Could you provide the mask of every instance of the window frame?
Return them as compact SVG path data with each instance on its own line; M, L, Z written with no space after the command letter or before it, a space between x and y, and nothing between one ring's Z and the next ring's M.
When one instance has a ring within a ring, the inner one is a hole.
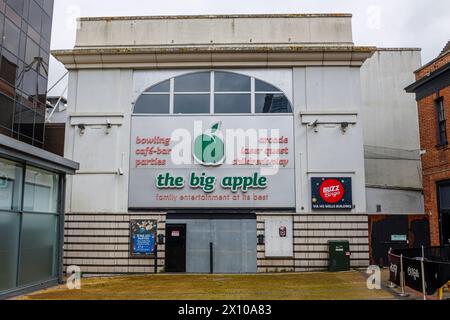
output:
M12 210L0 209L0 214L8 215L9 214L18 215L19 220L18 239L18 249L16 253L17 257L16 272L14 281L15 285L14 287L6 290L5 292L19 290L26 287L33 286L46 281L55 281L61 278L60 271L63 265L62 260L62 250L60 247L64 231L64 187L65 181L64 174L51 169L41 167L31 162L21 160L5 154L0 154L0 160L15 163L22 172L21 179L21 190L18 208L10 208ZM53 216L56 220L56 233L54 234L56 238L56 245L53 258L53 274L49 277L38 281L25 284L21 283L23 268L22 270L23 234L23 220L26 215L45 216ZM47 212L29 211L25 209L25 198L26 176L28 168L32 168L47 172L58 177L57 188L57 195L56 212Z
M133 115L153 115L157 116L166 115L173 115L177 116L184 115L193 115L197 116L202 115L258 115L262 116L267 115L294 115L294 108L291 100L282 90L276 91L256 91L256 81L264 82L276 88L271 84L252 76L224 70L211 70L210 73L210 91L198 92L175 92L175 79L178 77L199 73L205 73L205 71L198 71L179 75L159 82L147 88L138 96L133 105ZM238 94L246 95L250 95L251 99L250 113L215 113L215 99L216 95L240 95ZM180 114L174 112L175 98L178 95L210 95L210 108L209 113L186 113ZM250 78L251 86L250 91L236 91L224 92L220 91L216 92L215 83L215 72L234 74ZM170 95L170 100L169 113L164 114L150 113L136 113L135 110L137 104L140 98L145 95ZM271 94L284 96L288 102L291 112L281 113L256 113L256 96L261 94L264 95ZM170 92L149 92L152 88L161 84L170 80Z
M445 109L444 98L442 97L437 98L435 101L437 120L437 128L438 142L437 146L439 147L448 145L447 124Z

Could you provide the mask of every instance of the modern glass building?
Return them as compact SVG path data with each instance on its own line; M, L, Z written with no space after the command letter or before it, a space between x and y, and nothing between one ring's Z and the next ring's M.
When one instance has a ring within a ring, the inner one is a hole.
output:
M53 0L26 1L22 0L8 0L0 2L1 61L0 68L0 101L2 108L0 115L0 133L39 147L43 147L47 83L53 4Z
M63 202L65 174L73 173L78 164L43 150L44 142L46 99L53 5L53 0L0 0L0 50L1 54L0 71L0 297L5 297L23 291L56 283L62 273L61 254L64 217Z

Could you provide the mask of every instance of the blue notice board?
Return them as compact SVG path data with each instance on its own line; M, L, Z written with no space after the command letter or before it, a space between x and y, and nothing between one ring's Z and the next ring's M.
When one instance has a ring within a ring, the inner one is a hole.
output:
M132 256L152 256L155 252L155 248L157 229L157 222L153 220L132 220L130 223L131 231L130 252Z

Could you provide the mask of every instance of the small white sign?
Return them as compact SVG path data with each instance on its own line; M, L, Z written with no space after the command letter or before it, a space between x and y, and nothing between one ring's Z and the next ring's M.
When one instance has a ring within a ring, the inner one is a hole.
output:
M172 231L172 237L180 237L180 231Z
M391 235L391 241L402 241L406 242L407 240L407 235Z

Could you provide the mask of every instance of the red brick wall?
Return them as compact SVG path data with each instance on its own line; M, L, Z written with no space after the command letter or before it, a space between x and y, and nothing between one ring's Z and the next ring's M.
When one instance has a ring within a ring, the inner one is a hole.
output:
M422 155L423 173L423 180L425 200L425 212L430 215L431 240L433 245L440 245L439 226L439 217L437 197L437 188L436 183L445 180L450 180L450 146L441 147L437 147L438 143L437 114L435 100L438 96L434 94L423 99L418 102L419 114L420 137L422 150L426 150L426 154ZM444 105L447 118L447 135L450 140L450 86L440 91L440 96L444 97ZM448 55L449 60L450 62L450 55Z
M419 80L429 73L430 73L450 62L450 51L445 54L442 57L431 64L416 72L416 80Z

